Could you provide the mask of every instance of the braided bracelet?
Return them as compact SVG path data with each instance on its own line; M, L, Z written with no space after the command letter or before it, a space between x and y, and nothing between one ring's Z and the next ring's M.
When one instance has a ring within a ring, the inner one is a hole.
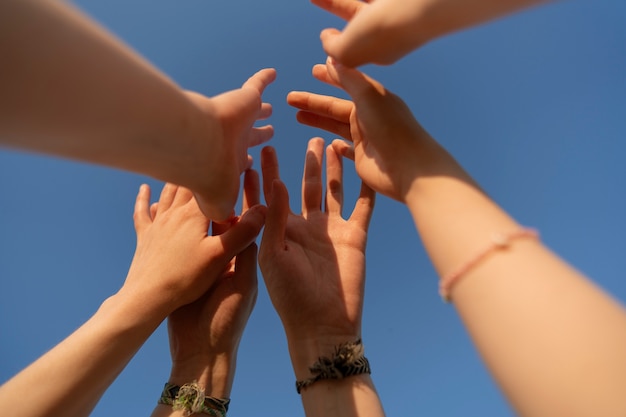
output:
M371 374L369 362L364 355L364 349L361 339L356 340L358 341L345 343L335 347L335 352L331 358L325 357L320 357L309 369L314 376L310 378L296 382L296 389L299 395L302 389L306 388L318 381L326 379L342 379L346 377L362 374Z
M216 417L225 417L231 400L205 396L204 390L194 381L194 382L180 386L168 382L165 385L161 396L158 401L159 404L172 405L174 410L183 410L184 415L188 416L195 413L202 413Z
M466 263L456 270L441 279L439 289L440 295L445 302L451 302L451 297L450 293L451 289L458 279L465 274L477 264L494 251L507 249L511 245L512 241L521 238L532 238L536 239L540 236L535 229L525 228L521 228L517 230L509 233L494 233L491 237L491 242L485 247L478 252Z

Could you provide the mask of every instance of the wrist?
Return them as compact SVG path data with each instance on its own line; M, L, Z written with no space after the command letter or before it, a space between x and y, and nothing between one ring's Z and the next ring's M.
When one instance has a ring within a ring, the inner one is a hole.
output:
M405 203L410 206L412 202L419 201L421 197L428 194L433 190L437 190L441 182L451 180L457 182L463 182L469 184L473 187L478 188L473 180L453 157L438 143L433 139L429 137L427 141L422 145L417 153L419 159L413 163L416 168L406 183L404 194Z
M302 380L311 377L310 367L321 357L328 357L332 356L337 347L348 342L353 342L360 339L360 331L351 333L327 335L315 337L300 337L296 338L288 336L288 346L294 372L295 376L297 380Z
M150 298L145 298L138 294L123 289L106 299L101 305L97 314L115 315L124 318L116 321L121 327L120 331L127 331L136 332L143 329L151 334L165 319L169 313L168 309L158 302L152 302L146 303L146 299L150 300Z
M183 360L173 360L172 368L168 382L181 386L193 382L197 382L200 387L205 391L206 395L219 398L229 398L231 391L235 373L236 363L236 357L229 355L218 355L218 356L207 358L196 357Z

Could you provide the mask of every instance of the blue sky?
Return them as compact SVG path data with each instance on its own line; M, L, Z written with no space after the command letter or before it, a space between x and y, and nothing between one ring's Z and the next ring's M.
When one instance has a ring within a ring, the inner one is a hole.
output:
M445 146L497 201L521 223L540 229L544 242L620 300L626 300L626 245L625 146L626 128L626 4L621 0L576 0L548 5L435 41L390 67L367 66L363 69L405 99L422 125ZM5 381L76 329L123 283L135 246L131 213L137 188L144 181L159 191L161 183L138 175L80 163L1 150L0 157L0 382ZM290 89L342 95L339 91L315 81L310 75L311 66L326 59L317 37L322 28L344 23L303 0L270 3L248 0L234 2L119 0L83 0L76 3L184 87L210 96L237 87L250 75L262 67L276 67L279 77L264 95L274 106L275 145L294 211L299 211L300 180L307 139L316 135L332 140L333 136L296 123L294 111L284 101ZM388 416L510 416L512 412L482 364L452 306L444 305L437 296L437 279L404 206L380 196L373 216L367 255L368 277L362 335L377 387ZM230 416L304 416L296 391L283 330L261 280L258 301L242 340ZM166 330L161 325L102 399L93 416L150 415L170 368ZM348 201L354 201L358 188L358 180L348 163Z

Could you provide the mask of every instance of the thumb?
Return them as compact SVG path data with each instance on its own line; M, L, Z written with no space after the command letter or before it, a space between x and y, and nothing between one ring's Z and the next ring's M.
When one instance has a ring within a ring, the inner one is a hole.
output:
M266 207L258 205L247 210L242 216L239 221L222 234L220 236L224 250L224 255L229 259L231 259L246 248L253 243L263 227L266 215Z
M385 93L385 87L377 81L356 69L350 68L340 63L331 57L327 57L326 65L328 73L332 80L344 89L351 97L356 105L363 101L367 101L382 97Z

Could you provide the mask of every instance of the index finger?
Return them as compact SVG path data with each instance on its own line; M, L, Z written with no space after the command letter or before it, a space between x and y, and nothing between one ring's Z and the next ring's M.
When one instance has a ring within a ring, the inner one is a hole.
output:
M336 97L323 95L301 91L292 91L288 93L287 100L289 105L298 109L332 119L338 122L349 124L351 115L354 105L352 101L341 99Z

